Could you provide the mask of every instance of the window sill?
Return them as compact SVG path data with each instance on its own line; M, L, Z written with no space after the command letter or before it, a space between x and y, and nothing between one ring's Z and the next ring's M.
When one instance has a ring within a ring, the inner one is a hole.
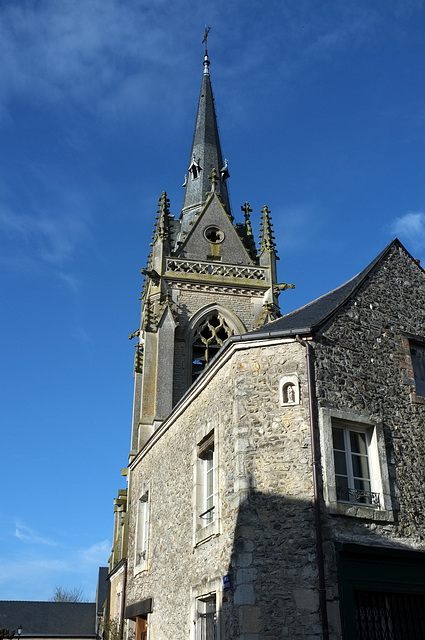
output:
M134 569L134 573L133 575L135 576L141 573L146 572L149 570L148 561L145 562L135 566Z
M194 540L194 545L195 547L204 543L210 540L210 539L219 535L219 529L217 519L207 526L200 528L195 531Z
M328 513L332 515L340 515L370 520L378 522L394 522L394 515L392 510L382 509L355 504L341 503L336 502L334 503L329 503L327 506Z
M425 404L425 397L420 395L418 395L414 392L416 391L411 391L410 396L411 398L411 402L415 404Z

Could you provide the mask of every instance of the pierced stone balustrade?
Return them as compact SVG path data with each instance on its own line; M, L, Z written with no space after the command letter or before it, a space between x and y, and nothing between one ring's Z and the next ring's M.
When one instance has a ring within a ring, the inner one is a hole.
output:
M175 275L187 276L202 279L209 277L238 280L265 285L269 284L269 273L267 268L256 266L252 266L228 264L219 262L215 263L173 258L168 258L166 262L166 275L170 276Z

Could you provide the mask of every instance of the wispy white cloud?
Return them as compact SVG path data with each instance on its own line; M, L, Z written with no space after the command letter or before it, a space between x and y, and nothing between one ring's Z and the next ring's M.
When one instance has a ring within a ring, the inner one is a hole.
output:
M410 212L398 218L394 222L391 227L391 232L403 241L408 242L416 250L425 250L425 212Z
M24 580L30 582L39 580L42 583L53 574L61 574L70 570L67 561L52 559L36 559L32 560L26 557L21 560L8 559L3 558L0 567L0 584L14 582L18 583ZM37 599L34 595L32 599Z
M85 549L82 549L77 552L77 560L83 564L89 566L93 566L97 567L105 564L105 562L109 556L111 547L111 544L109 540L102 540L104 541L97 542L93 544L89 547Z
M64 281L74 293L77 293L80 287L80 281L78 277L73 273L67 273L59 270L57 274L60 279ZM81 341L86 341L86 336L85 339Z
M75 256L80 248L91 236L91 210L80 192L66 184L57 177L52 179L50 198L43 194L36 198L29 193L26 194L27 203L23 201L17 204L13 196L8 194L4 188L0 198L0 229L1 263L11 269L20 270L24 268L33 272L47 267L51 269L75 291L79 288L78 277L71 270ZM48 180L50 173L47 169L44 180ZM41 192L43 187L41 180L37 184Z
M14 534L17 539L24 543L34 545L53 546L57 546L57 543L50 539L41 535L37 532L31 528L27 526L20 521L16 521Z
M342 48L373 43L388 23L383 19L385 11L372 8L370 2L336 3L324 0L319 4L312 0L296 4L284 2L258 3L258 11L252 8L247 19L243 0L209 6L207 12L201 3L189 4L188 0L175 0L171 3L160 0L92 0L83 4L70 0L54 3L44 0L35 3L24 0L20 2L3 2L0 7L0 81L2 88L0 115L11 98L26 96L29 102L44 105L61 105L65 109L76 105L100 116L126 112L155 102L156 108L161 108L175 92L174 82L183 83L168 72L170 68L185 68L187 51L195 49L197 39L200 51L203 24L207 21L213 25L215 47L229 51L234 47L238 52L236 64L226 66L229 77L269 63L274 51L279 52L275 58L280 80L309 61L329 57ZM253 12L258 19L252 22ZM240 46L247 41L251 46Z
M0 206L0 230L7 245L0 261L8 263L9 269L15 264L18 268L22 261L27 265L29 263L36 268L42 264L51 266L58 270L59 275L73 288L77 287L76 277L62 272L63 267L70 261L78 245L89 231L86 224L81 218L60 214L53 215L49 212L36 212L32 215L18 212Z
M3 101L18 95L25 95L34 103L84 107L97 115L115 110L117 103L131 107L134 102L139 103L155 91L157 64L172 64L174 60L170 53L171 38L164 28L163 20L171 20L171 14L183 21L183 14L172 5L182 5L180 1L166 7L161 1L131 0L123 4L120 0L93 0L83 5L72 0L62 0L59 4L41 0L39 2L3 3L0 9L0 54L2 61L0 73Z
M93 599L96 587L98 567L106 565L110 552L111 543L107 540L95 541L87 547L70 547L68 543L61 540L52 540L42 532L38 531L19 520L15 524L11 534L16 544L8 543L8 552L7 557L0 554L0 599L3 599L2 591L7 589L7 599L47 600L53 596L54 587L58 585L65 588L81 587L89 598Z

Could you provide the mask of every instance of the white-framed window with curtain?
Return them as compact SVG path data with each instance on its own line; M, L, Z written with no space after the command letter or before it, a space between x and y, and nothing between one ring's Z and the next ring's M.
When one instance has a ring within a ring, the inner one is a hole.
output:
M145 491L139 499L137 507L136 539L135 556L135 572L141 571L148 568L148 556L149 534L149 518L150 514L149 491Z
M337 501L366 505L373 507L379 507L380 501L380 493L373 490L370 468L370 453L373 435L372 428L361 428L333 420L332 431Z
M218 477L218 450L216 436L214 429L209 431L206 428L195 448L194 457L194 542L195 546L200 543L219 533Z
M217 636L216 629L217 616L216 603L216 594L212 593L197 599L196 614L196 640L216 640Z
M330 513L360 517L380 521L390 521L394 520L385 441L382 424L373 422L366 416L350 410L321 408L319 412L319 426L323 476L323 490L325 503Z

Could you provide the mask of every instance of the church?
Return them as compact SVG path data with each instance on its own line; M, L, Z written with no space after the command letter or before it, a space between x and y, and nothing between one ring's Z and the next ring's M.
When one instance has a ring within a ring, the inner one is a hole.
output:
M262 209L260 241L256 247L248 202L242 205L239 223L231 210L228 191L229 166L221 151L211 83L208 52L205 48L201 88L191 150L185 176L183 205L178 218L172 215L165 191L159 199L152 249L145 269L140 326L131 337L135 342L133 418L126 490L120 490L114 502L114 535L109 567L110 594L103 627L109 640L276 640L280 638L338 640L422 640L425 636L425 273L396 238L361 273L331 292L287 315L280 316L279 294L294 285L278 282L271 216L268 206Z

